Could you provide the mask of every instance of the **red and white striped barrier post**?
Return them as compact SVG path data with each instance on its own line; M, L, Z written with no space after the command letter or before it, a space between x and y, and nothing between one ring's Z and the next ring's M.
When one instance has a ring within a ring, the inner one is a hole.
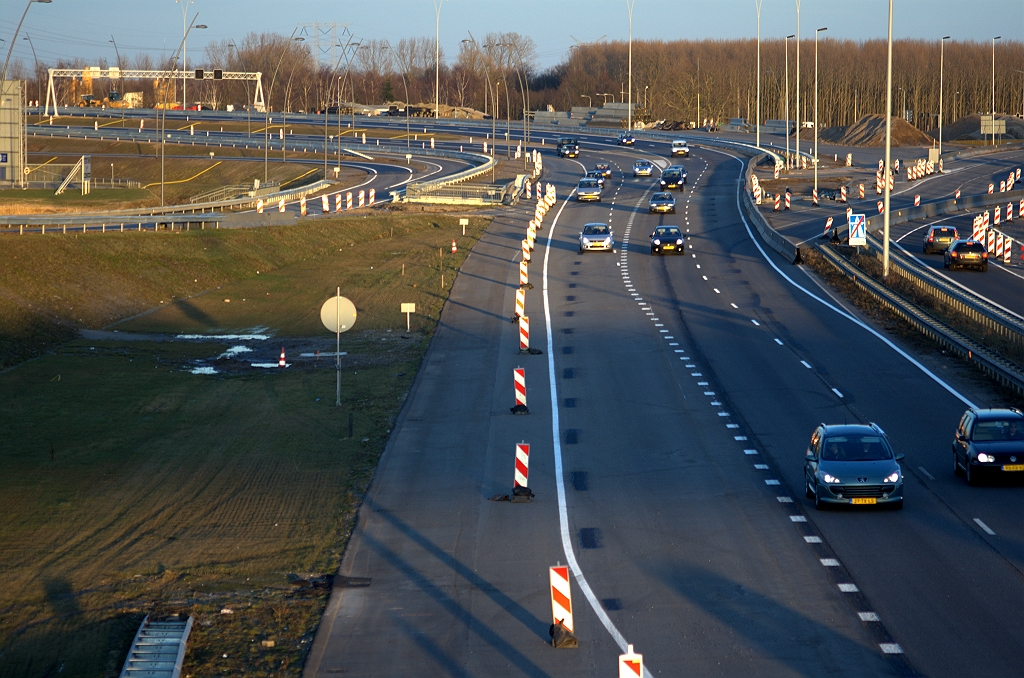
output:
M643 660L642 655L634 653L633 645L627 645L627 650L625 654L619 655L618 666L618 678L639 678L643 676Z
M1007 190L1006 187L1006 181L1001 179L1000 184L1000 192L1004 192Z
M283 198L279 200L278 205L278 210L281 214L282 213L286 211L286 204L284 199Z
M996 234L995 249L995 258L1000 260L1003 256L1004 236L1001 232Z
M992 252L995 246L995 239L996 233L993 229L989 229L987 233L987 239L986 248L988 252Z
M812 189L812 202L814 206L818 206L819 204L818 195L818 191L816 188Z
M512 414L528 414L529 412L527 405L525 372L525 368L514 368L514 385L515 405L511 408Z
M1006 221L1013 221L1013 203L1011 202L1007 203L1006 210Z
M960 199L961 193L960 189L959 188L955 191L954 198L956 200Z
M915 195L914 200L914 206L919 208L920 204L920 195Z
M524 188L525 194L527 199L532 199L531 182L528 180L524 182Z
M989 194L993 194L994 190L994 184L992 183L990 183L988 188L988 192Z
M1015 171L1015 181L1020 181L1021 177L1021 168L1017 168Z
M521 245L522 243L522 249L523 261L529 264L531 260L531 250L530 245L528 239L523 239Z
M973 220L972 229L972 239L976 240L980 240L981 230L981 220L979 216L975 216Z
M573 609L571 599L571 591L568 567L559 565L549 568L550 591L553 621L550 631L552 638L552 644L555 648L578 647L578 642L574 635Z
M1021 199L1019 203L1019 207L1018 216L1024 218L1024 199Z
M326 214L330 212L330 201L328 195L322 195L321 197L322 209L322 213Z
M342 211L342 206L343 196L339 193L335 195L335 212L338 212Z
M790 211L791 207L791 192L788 187L785 192L785 209Z
M304 196L300 198L300 216L307 216L307 198Z
M262 214L264 211L264 202L261 198L257 202L257 213Z
M898 158L894 160L894 162L893 166L896 173L898 173L900 168L900 161Z
M373 205L375 202L375 189L369 189L368 196L368 205Z
M353 195L351 192L347 192L345 196L345 202L346 204L345 209L350 211L353 207Z
M519 354L530 354L529 337L529 320L527 316L521 315L519 318Z
M1001 207L997 205L994 209L994 213L993 224L995 225L999 225L1001 220Z
M847 188L846 186L842 186L840 196L841 202L846 203L847 201Z
M859 184L859 199L864 199L865 197L865 186L863 183Z
M777 180L780 176L780 166L781 165L777 164L774 167L774 173L773 171L774 179L776 179Z
M882 214L884 210L884 205L883 201L877 201L877 209L879 214Z
M826 223L823 235L827 235L828 231L831 229L833 222L833 217L829 216L826 222Z
M525 289L521 287L516 290L515 303L515 311L512 320L515 321L525 315Z
M880 168L876 173L876 194L881 194L883 189L882 176L882 171Z
M532 289L533 285L529 283L528 266L526 261L520 261L519 270L520 287L524 289Z
M989 211L985 211L982 216L983 220L983 226L987 228L990 224L990 215Z
M889 190L891 193L894 189L894 174L890 171L888 174L888 184Z
M453 254L457 253L458 250L456 242L454 238L453 237L451 248L451 253Z
M358 190L358 207L361 208L365 206L365 190Z
M528 488L528 480L529 454L530 446L524 442L515 445L515 456L514 479L513 491L509 498L510 501L516 503L529 502L534 495Z
M852 167L853 162L852 161L852 153L847 153L846 158L846 167Z
M776 212L781 211L781 194L776 193L774 201L774 211Z
M278 368L286 368L286 356L284 347L282 347L281 353L279 359Z
M1010 265L1012 262L1012 253L1013 239L1007 236L1004 243L1003 262L1006 265Z
M944 171L943 166L943 161L940 157L938 164L938 170L940 174L945 172Z

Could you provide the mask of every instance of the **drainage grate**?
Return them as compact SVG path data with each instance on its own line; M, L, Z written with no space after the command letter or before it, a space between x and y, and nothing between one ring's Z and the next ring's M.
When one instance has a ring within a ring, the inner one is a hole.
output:
M588 491L588 473L580 471L581 472L570 472L570 481L575 491Z
M572 311L565 311L564 314L565 317L572 317L574 316L574 312Z
M573 347L571 346L565 346L563 347L562 348L562 354L568 355L573 353Z
M622 610L622 604L620 599L612 598L607 599L602 599L601 602L605 609L609 611L617 611Z
M570 283L567 285L570 289L578 287L576 283Z
M567 429L565 432L565 444L578 444L579 429Z
M581 548L586 549L597 549L602 547L600 528L581 528L579 533Z
M576 404L576 398L564 398L564 408L575 408Z
M563 368L563 379L573 379L575 375L574 368Z
M567 295L566 297L566 301L571 302L575 301L576 299L575 295Z
M575 276L579 274L579 272L577 271L572 271L571 270L570 275Z
M563 334L573 334L573 328L563 328L562 330Z

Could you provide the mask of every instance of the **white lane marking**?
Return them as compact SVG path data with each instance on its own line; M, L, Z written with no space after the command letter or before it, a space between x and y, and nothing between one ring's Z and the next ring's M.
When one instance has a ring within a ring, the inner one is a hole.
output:
M730 416L729 413L722 411L720 411L716 414L720 417L726 417Z
M673 352L678 353L684 353L685 351L686 350L678 349Z
M708 386L709 384L709 383L705 381L701 381L697 383L700 386Z
M706 396L714 396L715 394L715 392L711 391L705 391L702 393Z
M802 515L790 515L790 520L795 523L803 523L807 522L807 518Z
M698 372L694 372L690 374L693 377L699 377L703 376L702 373Z
M827 567L838 567L841 565L837 559L829 558L824 558L820 560L822 566Z
M859 588L855 584L849 583L841 583L837 585L840 591L846 593L854 593L859 592Z
M721 402L719 401L712 401L710 404L710 405L715 406L721 406Z
M734 436L734 440L741 442L746 441L749 439L745 436Z
M709 278L705 275L702 276L702 277L704 281L707 281L708 279Z
M812 367L809 363L804 360L801 360L800 363L808 369L812 369Z
M793 503L793 499L791 497L785 496L778 496L777 499L780 503Z
M744 449L744 454L747 455L757 455L758 453L756 450L752 449Z
M935 479L923 466L919 466L918 469L922 474L930 480L935 480Z
M837 389L833 387L831 390L840 398L844 398L843 394Z
M718 294L720 294L721 293L719 289L717 288L713 288L715 293Z
M734 309L738 309L738 306L734 303L730 303L730 304Z
M560 216L572 197L573 191L567 196L552 223L547 236L542 278L543 305L544 309L552 423L552 433L560 533L564 555L578 585L600 621L622 652L627 651L627 642L607 614L588 583L575 557L568 522L561 443L557 387L556 380L549 376L555 374L553 343L548 277L552 238ZM651 674L645 666L644 678L651 678Z
M738 429L739 427L739 425L730 423L731 424L727 424L727 429Z
M776 479L766 479L765 481L766 485L772 486L776 486L780 485L780 481Z
M769 465L765 464L756 464L755 463L754 468L758 470L767 470L769 469Z
M751 319L751 322L756 326L760 326L760 324L757 320L753 319Z
M980 528L990 536L995 536L996 534L992 529L985 524L982 520L978 518L974 518L974 522L977 523Z
M884 654L903 654L903 651L900 645L895 643L880 643L880 647Z
M764 259L784 280L811 298L873 335L921 371L968 407L973 408L977 406L958 391L880 333L848 313L824 300L797 283L785 273L771 260L754 234L740 204L740 182L737 180L737 207L749 237ZM739 157L716 149L707 149L736 159L742 166L743 162Z
M805 543L822 543L822 539L817 536L804 536Z
M776 338L774 340L778 345L782 346L783 344L783 343L780 339Z
M880 619L877 613L873 612L858 612L858 615L861 621L868 622L879 622Z

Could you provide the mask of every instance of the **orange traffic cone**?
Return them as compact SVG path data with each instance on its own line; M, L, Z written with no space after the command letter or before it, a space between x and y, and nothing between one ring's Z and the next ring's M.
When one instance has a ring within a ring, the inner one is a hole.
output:
M282 349L279 360L279 367L282 368L286 367L286 359L285 350L282 346Z
M454 253L452 254L457 253L457 247L456 242L453 238L452 243L451 252Z

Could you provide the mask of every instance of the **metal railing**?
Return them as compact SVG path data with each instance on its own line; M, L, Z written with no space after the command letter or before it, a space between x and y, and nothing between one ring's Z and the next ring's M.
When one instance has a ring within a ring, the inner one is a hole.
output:
M442 202L448 204L487 205L497 205L506 204L510 199L511 193L514 189L514 182L509 182L505 184L473 184L467 183L449 186L433 186L422 189L420 184L407 184L405 197L406 201L411 202L428 201L433 203Z

